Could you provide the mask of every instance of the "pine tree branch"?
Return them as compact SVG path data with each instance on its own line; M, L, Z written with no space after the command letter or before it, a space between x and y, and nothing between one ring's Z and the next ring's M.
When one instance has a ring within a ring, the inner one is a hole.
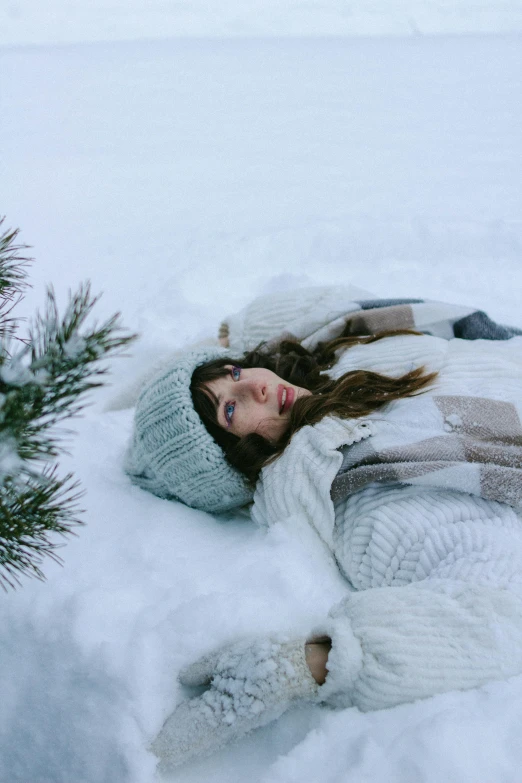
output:
M19 229L6 229L0 235L0 296L4 299L8 298L12 300L16 294L23 294L30 285L27 280L27 274L26 267L34 260L19 254L30 247L24 244L14 244L19 234ZM0 217L0 230L5 222L5 217Z
M60 546L51 536L71 534L81 522L77 502L81 495L71 474L60 478L52 461L64 451L56 425L78 414L85 407L85 393L102 385L109 368L101 360L120 354L137 337L122 330L118 313L100 325L86 326L86 321L99 298L91 294L90 284L85 283L70 297L64 316L60 318L53 289L48 289L44 314L37 314L25 344L11 355L7 348L9 332L0 326L0 585L5 589L18 585L22 574L44 579L40 564L45 556L61 562L55 550ZM22 294L26 284L24 267L27 260L18 254L23 246L13 244L17 231L4 233L0 239L0 297L6 302L13 302L13 292Z
M33 260L23 253L29 246L15 243L19 233L18 229L8 229L1 231L5 218L0 216L0 340L5 343L8 339L15 336L18 323L17 319L8 317L13 309L21 300L26 290L30 285L27 280L27 267ZM7 344L3 350L7 353Z
M29 575L43 580L44 576L39 566L45 557L50 557L56 562L61 563L61 559L55 550L64 545L50 539L50 534L75 535L74 527L84 524L79 517L81 511L77 505L84 492L78 491L79 484L73 480L72 473L59 479L55 465L44 469L41 474L36 476L23 470L15 479L9 478L0 487L0 586L4 588L20 585L19 575Z
M24 460L56 457L60 450L56 433L48 433L64 420L77 415L85 406L83 399L87 392L102 385L109 368L100 364L100 360L110 355L118 355L136 337L122 332L118 313L102 324L81 330L99 297L92 297L88 282L72 295L64 316L60 319L53 290L49 288L47 306L44 315L37 315L29 336L29 344L13 355L8 363L0 367L0 399L4 401L0 415L0 438L8 434L17 442L17 455Z

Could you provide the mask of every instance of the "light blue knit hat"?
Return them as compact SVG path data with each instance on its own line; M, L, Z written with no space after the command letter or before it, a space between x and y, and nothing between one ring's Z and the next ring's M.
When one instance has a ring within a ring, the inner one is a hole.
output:
M211 437L194 408L190 391L191 378L196 367L229 353L226 349L215 346L206 346L198 350L188 352L177 359L150 382L141 392L136 407L133 436L125 457L125 469L135 483L160 497L178 499L188 505L208 512L219 513L244 505L252 500L253 493L245 478L225 460L223 451Z

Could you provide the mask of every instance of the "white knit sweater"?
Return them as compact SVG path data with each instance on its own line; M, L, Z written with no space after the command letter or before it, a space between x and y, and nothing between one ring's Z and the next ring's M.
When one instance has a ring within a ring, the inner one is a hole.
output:
M269 341L282 335L290 333L307 347L314 345L320 340L328 340L338 336L345 324L346 317L350 312L360 310L355 300L374 298L372 293L351 285L337 286L330 285L285 290L259 297L249 303L239 312L229 316L222 323L221 332L228 337L231 355L240 357L244 352L254 349L261 341Z
M279 460L263 470L256 492L253 516L258 523L270 525L281 519L291 520L298 532L301 525L311 525L333 553L352 590L317 632L330 635L333 643L328 662L329 675L322 689L326 700L367 710L386 707L453 689L465 689L522 672L522 516L510 506L456 491L397 485L371 485L333 506L329 491L343 459L338 448L377 434L380 421L400 426L411 400L402 400L373 416L350 421L328 418L297 433ZM465 394L509 401L522 401L522 337L503 342L445 340L427 336L403 336L344 351L331 374L336 376L358 367L397 376L421 364L440 374L429 394Z

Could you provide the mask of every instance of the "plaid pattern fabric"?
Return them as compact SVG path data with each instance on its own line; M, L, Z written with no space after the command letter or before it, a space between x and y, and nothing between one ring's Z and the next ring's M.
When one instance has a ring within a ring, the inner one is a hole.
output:
M239 312L230 316L220 325L219 338L228 338L232 354L237 357L263 343L275 344L285 337L300 341L307 348L313 350L319 342L329 341L339 336L347 326L350 333L356 335L370 335L382 330L412 328L430 335L445 338L506 340L522 331L497 324L484 313L473 308L416 298L362 298L362 294L349 286L317 286L308 288L299 288L258 297Z
M377 413L367 417L372 423L373 436L366 440L343 449L343 464L332 485L331 497L334 502L341 500L372 483L399 483L456 490L503 502L517 508L522 508L522 402L518 404L477 397L443 395L415 397L395 402L393 423Z
M485 312L463 306L419 299L376 299L360 301L352 303L351 312L347 312L341 317L337 317L303 339L301 335L287 332L287 336L294 336L302 340L304 346L312 350L318 342L333 339L341 333L346 326L350 335L369 335L388 330L403 329L412 329L430 335L448 339L455 337L471 340L481 339L496 340L505 340L517 335L522 335L522 330L498 324L489 318Z

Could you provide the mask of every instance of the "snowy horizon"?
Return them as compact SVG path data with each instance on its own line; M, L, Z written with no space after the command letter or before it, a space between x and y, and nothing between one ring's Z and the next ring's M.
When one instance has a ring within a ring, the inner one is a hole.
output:
M326 37L362 37L505 34L522 32L522 0L505 0L500 4L495 0L398 0L256 0L183 0L176 2L161 0L92 0L87 5L79 0L9 0L0 10L0 46L75 44L89 42L163 40L171 38Z

